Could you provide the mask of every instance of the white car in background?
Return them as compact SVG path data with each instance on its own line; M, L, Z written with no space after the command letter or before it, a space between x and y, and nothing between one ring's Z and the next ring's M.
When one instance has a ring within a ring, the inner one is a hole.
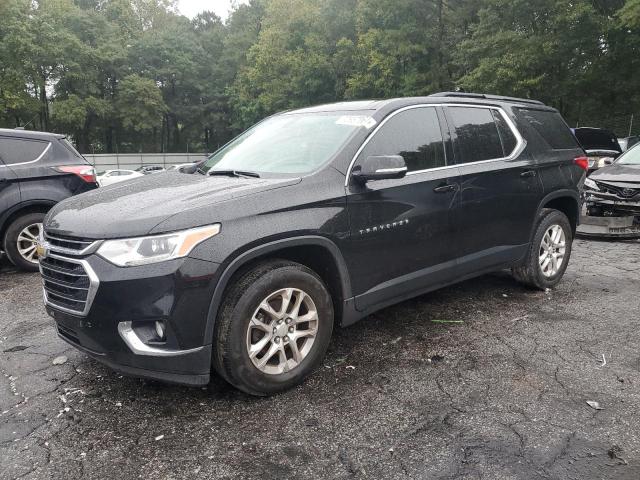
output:
M131 170L119 169L113 170L106 170L105 172L101 172L97 175L96 179L99 185L102 187L124 181L126 180L144 176L142 173L135 171Z
M195 171L195 168L197 168L198 163L182 163L184 164L180 164L172 165L166 169L168 170L166 171L177 171L183 173L188 172L186 173L190 173L190 169L191 170Z

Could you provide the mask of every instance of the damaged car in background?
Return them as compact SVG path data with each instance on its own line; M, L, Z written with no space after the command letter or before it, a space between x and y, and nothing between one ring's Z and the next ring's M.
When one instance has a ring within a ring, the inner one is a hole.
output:
M616 136L611 132L602 128L584 127L572 129L574 134L586 152L589 162L588 175L596 170L612 164L615 160L623 151Z
M584 214L579 231L582 235L628 238L640 238L640 143L628 150L616 160L613 164L598 170L585 180L584 187Z

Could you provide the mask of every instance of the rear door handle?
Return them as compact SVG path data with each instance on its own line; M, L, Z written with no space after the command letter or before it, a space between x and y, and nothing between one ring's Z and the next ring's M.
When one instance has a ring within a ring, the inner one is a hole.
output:
M520 176L524 178L532 177L536 176L536 174L535 170L530 170L521 173Z
M446 185L439 186L435 188L434 187L434 192L437 193L445 193L452 192L456 190L456 186L452 184L448 184Z

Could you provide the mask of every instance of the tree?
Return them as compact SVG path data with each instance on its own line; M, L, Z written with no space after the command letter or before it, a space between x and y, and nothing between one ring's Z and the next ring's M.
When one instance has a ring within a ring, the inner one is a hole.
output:
M0 126L22 126L68 133L82 152L169 151L212 151L257 120L281 110L346 99L423 95L443 90L457 89L538 98L559 109L571 123L610 126L607 117L640 113L640 0L254 0L236 6L226 22L207 11L190 20L178 14L175 0L0 0Z

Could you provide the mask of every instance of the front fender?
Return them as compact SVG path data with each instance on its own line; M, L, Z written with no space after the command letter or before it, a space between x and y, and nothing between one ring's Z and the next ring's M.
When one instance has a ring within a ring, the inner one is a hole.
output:
M212 298L207 317L207 325L205 331L205 339L213 339L213 334L218 311L223 299L224 292L234 274L243 266L251 261L289 247L314 246L320 246L328 250L335 262L339 273L343 298L348 299L352 297L351 286L347 266L342 254L336 244L326 237L309 235L278 240L254 247L236 256L226 267L220 276Z

